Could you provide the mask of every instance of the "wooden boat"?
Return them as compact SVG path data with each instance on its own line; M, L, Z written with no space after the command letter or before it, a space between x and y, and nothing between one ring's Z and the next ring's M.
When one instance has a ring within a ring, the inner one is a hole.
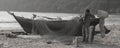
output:
M42 25L42 24L37 24L37 23L35 23L35 21L41 21L41 20L32 20L33 19L23 18L23 17L15 16L14 14L12 14L14 17L16 19L23 29L23 28L26 33L30 33L31 34L32 33L32 29L34 28L34 30L38 30L36 32L40 32L40 33L37 33L43 35L43 34L41 34L41 31L42 29L41 29L42 27L40 25ZM69 29L65 28L66 25L68 28L73 28L73 27L69 27L70 25L67 23L66 22L70 22L71 20L69 21L67 20L66 21L64 20L62 21L61 19L60 21L46 21L46 23L45 23L49 29L50 31L43 31L43 32L46 32L44 34L47 34L47 32L53 31L52 32L56 32L56 34L60 34L61 33L63 35L62 33L64 33L64 35L66 35L69 34L71 31L69 32L69 31L64 31L64 30L69 30ZM74 19L73 22L70 23L74 23L74 24L72 24L71 26L76 26L75 29L74 29L75 31L72 31L77 33L71 33L71 34L74 34L76 36L76 35L82 36L82 25L83 25L83 22L82 19L79 20L79 23L76 22L74 22ZM94 19L91 23L91 25L96 26L97 24L99 24L99 18ZM33 27L33 23L38 25L35 25L37 27L37 26L40 26L41 27L35 28ZM106 33L109 33L111 31L109 30L105 27L106 30ZM99 31L95 31L94 34L100 33ZM43 27L44 29L43 30L45 30L47 28ZM67 34L65 34L64 32L66 32ZM69 25L68 27L67 25ZM9 13L9 12L8 12ZM76 25L77 25L77 26ZM48 30L48 29L47 29ZM71 29L70 29L71 30Z

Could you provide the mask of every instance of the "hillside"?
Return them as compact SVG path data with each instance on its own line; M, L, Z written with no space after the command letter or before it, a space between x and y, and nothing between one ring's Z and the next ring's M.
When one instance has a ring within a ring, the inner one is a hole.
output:
M15 11L19 11L34 12L59 12L74 13L78 13L85 8L89 5L90 7L90 8L94 8L101 9L111 12L120 12L120 7L117 6L120 4L120 0L0 0L0 10L3 11L10 10ZM93 4L91 5L90 5L91 3ZM95 2L93 3L91 2Z

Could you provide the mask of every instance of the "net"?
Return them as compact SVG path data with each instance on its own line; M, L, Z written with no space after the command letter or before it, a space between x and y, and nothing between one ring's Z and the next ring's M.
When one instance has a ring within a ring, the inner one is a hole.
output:
M65 21L50 21L40 20L42 21L38 20L35 20L33 24L34 26L33 30L34 28L34 33L37 34L43 35L48 34L62 35L62 36L66 35L71 36L75 35L78 31L78 28L80 23L75 20ZM80 30L80 29L79 28L79 30Z

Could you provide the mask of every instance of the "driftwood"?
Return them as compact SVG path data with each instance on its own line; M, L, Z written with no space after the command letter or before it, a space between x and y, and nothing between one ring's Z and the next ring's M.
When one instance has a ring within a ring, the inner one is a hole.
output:
M1 35L11 34L11 32L0 32L0 36Z
M6 34L6 37L13 38L24 38L37 39L42 37L39 35L18 35L10 33L11 34Z

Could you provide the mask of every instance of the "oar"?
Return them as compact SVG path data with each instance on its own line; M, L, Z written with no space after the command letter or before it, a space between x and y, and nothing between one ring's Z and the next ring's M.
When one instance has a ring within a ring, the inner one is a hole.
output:
M36 14L32 14L33 16L33 17L32 21L33 19L32 24L32 31L31 29L32 34L35 34L34 27L34 17L35 19L37 15Z

